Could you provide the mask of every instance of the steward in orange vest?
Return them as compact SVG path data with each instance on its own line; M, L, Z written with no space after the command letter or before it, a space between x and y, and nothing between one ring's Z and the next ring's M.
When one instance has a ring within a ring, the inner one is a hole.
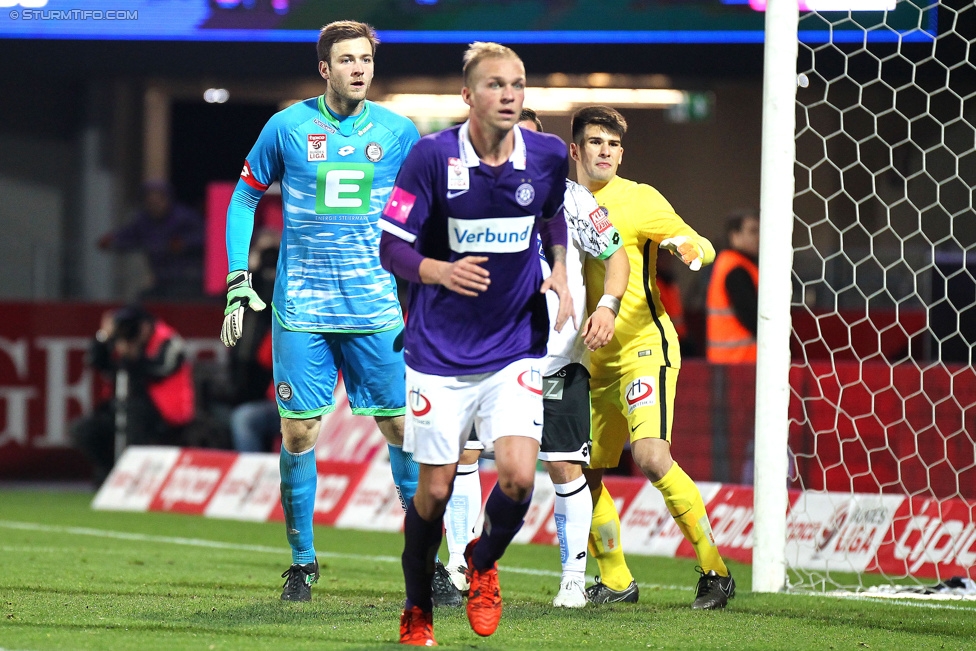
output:
M706 300L707 314L707 358L710 362L723 364L746 363L755 363L757 355L756 335L757 329L757 293L759 272L756 260L758 253L758 219L755 212L733 213L728 220L729 241L732 247L719 253L714 263Z

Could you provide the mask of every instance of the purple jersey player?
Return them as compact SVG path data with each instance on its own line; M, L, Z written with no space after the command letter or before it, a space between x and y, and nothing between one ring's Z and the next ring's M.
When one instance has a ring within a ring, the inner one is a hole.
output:
M470 587L466 611L473 630L481 636L492 635L502 614L496 563L521 526L530 502L543 419L541 357L545 356L549 327L545 293L552 289L561 300L555 326L560 329L573 312L565 268L567 233L562 207L568 165L565 144L555 136L519 130L516 126L524 98L525 73L523 63L511 49L494 43L474 43L465 54L462 97L471 109L467 123L421 139L405 161L381 219L380 255L383 266L411 282L404 351L407 366L405 446L421 466L418 490L406 513L403 564L407 598L401 621L401 644L428 645L434 643L430 586L435 554L442 538L442 517L450 495L460 451L473 425L487 449L494 448L499 479L486 504L484 534L465 549ZM540 234L552 267L552 275L543 281L536 242Z

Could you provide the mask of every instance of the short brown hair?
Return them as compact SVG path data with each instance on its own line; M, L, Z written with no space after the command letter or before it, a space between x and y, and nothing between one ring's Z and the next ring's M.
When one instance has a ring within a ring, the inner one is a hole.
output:
M379 42L375 29L370 24L350 20L334 21L324 26L320 31L320 35L317 44L317 53L319 61L331 62L331 50L333 45L338 42L360 38L366 38L370 41L374 56Z
M539 132L543 132L543 128L542 123L535 110L523 107L518 119L518 122L526 121L533 122Z
M487 59L496 58L513 58L517 60L521 63L521 59L512 49L497 43L491 42L475 42L470 44L463 56L463 74L464 86L468 87L470 75L479 63Z
M753 218L759 221L759 211L752 207L735 210L726 216L726 237L730 239L732 234L740 232L746 219Z
M617 111L610 107L597 105L581 108L574 113L571 124L572 138L577 145L581 144L586 127L590 125L598 125L611 134L621 139L626 132L627 126L625 118Z

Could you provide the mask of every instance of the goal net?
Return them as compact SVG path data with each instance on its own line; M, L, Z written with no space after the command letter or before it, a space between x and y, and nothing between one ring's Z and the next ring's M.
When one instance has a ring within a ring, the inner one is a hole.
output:
M976 45L968 39L976 32L976 9L971 1L900 0L892 11L800 12L796 100L793 290L789 415L790 505L786 523L786 582L791 589L865 589L875 585L929 586L956 577L976 579L976 375L973 370L976 330Z

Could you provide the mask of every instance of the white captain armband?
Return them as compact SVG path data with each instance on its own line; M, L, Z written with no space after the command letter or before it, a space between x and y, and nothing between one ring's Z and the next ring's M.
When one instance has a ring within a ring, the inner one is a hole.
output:
M605 307L611 310L615 315L619 314L621 302L619 299L609 294L604 294L598 302L597 307Z

